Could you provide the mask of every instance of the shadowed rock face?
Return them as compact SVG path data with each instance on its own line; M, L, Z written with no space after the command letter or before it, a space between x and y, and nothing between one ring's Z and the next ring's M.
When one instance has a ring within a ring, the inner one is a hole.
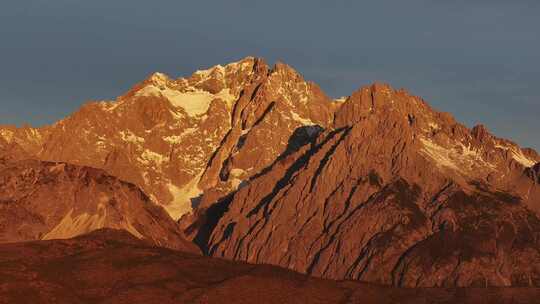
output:
M540 290L532 288L430 289L403 289L383 287L355 282L342 282L317 279L275 267L264 265L254 265L211 258L155 247L123 231L105 229L72 239L9 244L0 244L0 303L73 303L226 303L352 303L381 304L402 303L406 304L471 303L511 303L518 304L533 303L540 295Z
M198 248L186 240L174 221L166 213L163 209L150 201L146 195L135 186L108 175L102 170L59 163L32 161L22 161L9 164L0 170L0 233L0 242L13 242L46 239L60 239L69 238L98 229L107 227L127 230L139 238L147 240L156 245L198 253Z
M252 180L245 187L220 201L221 211L214 214L209 224L195 234L195 239L209 255L254 263L268 263L325 278L359 280L399 286L540 286L540 230L538 185L525 176L526 167L538 159L537 153L520 149L512 143L492 136L481 126L470 130L456 122L448 114L439 113L417 98L383 85L376 85L353 94L336 113L334 128L322 133L312 145L278 161L265 173Z
M527 170L527 172L526 172L529 178L531 178L536 184L540 184L540 163L537 163L535 166Z

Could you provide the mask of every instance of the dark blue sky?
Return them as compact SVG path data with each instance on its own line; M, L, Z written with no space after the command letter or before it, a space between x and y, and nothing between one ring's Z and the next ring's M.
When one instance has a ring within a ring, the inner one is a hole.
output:
M471 126L482 121L497 135L510 138L523 145L540 149L538 122L540 114L540 0L458 0L454 1L432 0L323 1L315 0L278 1L232 0L213 1L71 0L1 0L0 5L0 123L29 123L39 125L52 122L69 114L88 99L112 99L154 71L161 71L175 77L190 74L196 69L239 59L248 55L265 57L270 64L279 59L295 67L308 79L317 82L331 96L347 95L359 87L377 80L387 82L398 88L403 87L424 98L438 109L451 112L461 121Z

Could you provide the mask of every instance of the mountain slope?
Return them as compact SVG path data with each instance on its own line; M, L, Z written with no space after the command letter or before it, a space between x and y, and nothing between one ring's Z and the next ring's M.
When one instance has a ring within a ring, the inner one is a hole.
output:
M210 258L151 246L125 232L105 229L69 240L58 240L0 245L0 303L141 303L145 302L174 303L375 303L412 303L482 303L519 304L532 303L540 294L540 290L536 288L495 289L491 288L469 289L403 289L384 287L356 282L342 282L316 279L267 265L253 265Z
M36 129L28 128L0 127L0 168L12 161L29 158L95 167L141 188L152 201L163 206L174 219L179 219L181 229L207 254L255 263L268 263L327 278L360 280L402 286L538 286L540 281L539 245L540 187L538 181L540 156L533 149L523 149L511 141L495 137L482 125L469 129L456 121L450 114L437 112L421 99L381 83L360 89L345 99L331 100L314 84L306 81L290 67L282 63L269 67L262 59L249 57L240 61L196 72L188 78L173 79L157 72L114 101L89 103L72 115L48 127ZM98 208L93 208L90 216L99 216Z
M468 130L447 114L436 112L420 99L384 85L373 85L352 95L335 114L334 128L321 134L313 144L277 162L269 171L254 179L245 187L222 199L207 216L213 219L196 231L195 239L210 255L256 263L268 263L327 278L360 280L400 286L540 286L540 232L538 184L527 177L533 175L528 167L539 160L535 151L522 150L513 143L492 136L481 126Z
M115 101L92 102L85 105L79 111L49 127L31 130L36 135L21 141L16 134L25 132L11 127L0 128L2 137L10 142L17 140L22 147L35 158L48 161L58 161L104 169L109 173L139 186L156 202L164 206L171 216L177 218L191 211L198 203L197 199L204 190L211 189L224 194L236 189L244 181L272 163L278 156L291 147L290 138L299 127L305 127L305 131L297 137L301 140L314 134L320 126L327 126L332 120L331 100L314 84L307 82L297 73L285 64L278 63L271 69L262 59L247 57L241 61L196 72L189 78L172 79L162 73L155 73Z
M145 194L135 186L108 175L101 170L62 163L43 162L30 160L11 163L0 169L0 228L0 243L47 239L68 238L106 227L110 228L125 229L137 237L151 241L155 245L195 252L200 252L194 245L186 240L176 224L162 208L152 203Z

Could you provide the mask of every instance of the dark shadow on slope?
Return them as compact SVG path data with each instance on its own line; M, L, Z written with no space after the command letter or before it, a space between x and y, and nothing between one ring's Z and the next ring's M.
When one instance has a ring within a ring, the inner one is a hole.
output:
M525 169L525 170L524 174L532 180L537 184L540 184L540 163L538 163L532 167Z
M258 173L252 176L249 181L253 180L265 174L270 171L275 164L298 151L306 145L310 144L311 148L308 150L304 156L309 155L305 160L309 159L321 147L336 134L344 130L344 128L338 129L333 131L318 145L316 145L316 141L319 135L325 130L321 127L317 125L315 126L305 126L297 128L293 133L289 139L286 150L282 154L277 157L275 161L265 168L264 168Z
M510 193L501 191L496 189L491 189L487 184L477 181L473 181L468 184L475 186L480 193L486 196L492 197L494 199L502 201L507 203L514 204L518 204L522 201L521 198Z
M286 175L283 179L283 184L287 181L293 173L303 166L311 156L317 152L323 145L337 134L345 129L333 130L319 145L315 146L315 141L323 130L320 126L304 126L295 130L290 138L285 152L280 155L272 164L262 170L257 174L253 176L248 180L242 182L240 189L248 185L253 180L267 173L277 162L294 153L307 144L312 144L311 148L293 164ZM236 191L220 198L206 210L196 210L199 214L197 220L186 229L187 234L196 229L199 229L194 241L200 248L205 255L209 254L208 242L210 237L218 222L228 209L228 207L235 195ZM270 194L267 199L272 199Z
M244 145L248 135L251 131L253 129L264 120L265 117L271 112L274 107L275 109L276 101L270 103L263 113L251 127L247 130L245 124L246 121L242 121L241 127L243 132L246 131L248 132L246 134L242 134L237 140L235 145L235 149L237 150L241 149ZM219 176L222 181L226 181L229 177L229 172L227 168L227 164L231 161L231 155L230 155L222 162L220 171ZM223 145L221 143L220 147ZM243 110L242 113L243 115Z
M203 196L202 194L198 196L190 199L192 209L193 209L197 208L200 204L202 200L202 196Z
M208 168L209 170L212 166L212 164L217 155L222 151L222 148L227 141L229 137L232 133L232 129L230 129L220 142L218 149L215 150L210 157L207 163L204 171L202 176L204 177L206 175Z
M325 130L321 126L317 125L311 126L303 126L296 129L295 130L289 139L286 149L278 158L279 159L285 158L287 156L297 151L302 147L313 142L319 134L320 134Z
M317 177L320 175L323 169L326 165L330 158L334 153L337 148L340 144L347 136L351 130L351 128L347 128L343 133L339 139L337 141L327 152L321 161L313 176L312 177L311 182L310 191L313 191Z
M255 122L251 127L252 128L254 128L263 121L266 116L273 110L276 105L276 101L272 101L267 107L263 113ZM246 126L244 125L242 125L242 129L245 130Z
M349 129L340 129L333 131L325 138L323 142L309 150L303 155L296 160L287 170L284 176L277 182L272 191L259 202L256 207L249 212L247 216L250 217L259 212L262 207L265 207L265 216L268 216L266 208L268 204L278 192L288 184L289 184L290 180L294 173L303 167L307 164L309 159L315 154L329 141L338 134L341 134L342 138L351 130ZM270 170L272 166L269 166L268 168L262 171L260 175L253 178L255 178L265 173ZM279 157L276 161L280 161Z
M235 126L235 122L234 119L236 116L236 112L241 110L237 108L239 107L239 105L238 101L242 99L245 94L247 94L247 93L244 88L240 93L240 95L234 105L233 111L231 114L231 120L230 122L232 127L231 128L225 135L220 142L219 147L211 156L208 162L207 163L206 168L207 169L211 167L211 165L215 158L221 150L221 148L231 135L233 130ZM255 90L255 93L258 89L258 86ZM252 94L251 99L254 98ZM206 170L205 171L203 175L206 174Z
M215 203L213 204L200 215L196 223L192 224L192 226L200 225L196 236L193 241L202 251L204 255L208 255L209 252L208 243L210 237L217 224L226 211L228 211L229 206L234 196L234 193L232 193L220 199Z

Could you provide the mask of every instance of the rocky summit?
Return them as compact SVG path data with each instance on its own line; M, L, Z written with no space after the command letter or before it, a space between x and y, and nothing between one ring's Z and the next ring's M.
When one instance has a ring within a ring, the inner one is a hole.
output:
M160 246L191 251L201 250L206 255L257 264L271 264L325 279L352 280L407 287L540 287L540 154L498 137L481 124L470 129L413 94L378 83L361 88L350 96L334 100L283 62L270 66L261 58L248 57L237 62L197 71L188 77L175 79L160 73L153 74L114 101L90 101L77 112L49 126L43 128L0 126L0 240L6 242L71 237L102 228L120 228Z
M310 144L280 159L264 173L253 179L243 188L222 199L208 216L212 218L212 227L201 227L194 238L210 255L257 263L268 263L325 278L358 280L409 287L458 286L538 286L540 282L540 196L534 168L530 168L539 158L535 151L521 149L511 142L491 136L482 125L469 130L447 114L436 112L420 99L384 85L373 85L352 95L335 114L333 126L323 132Z
M270 165L278 156L300 144L322 128L330 125L333 115L333 103L317 85L306 81L288 65L278 63L272 69L261 59L249 57L237 62L198 71L188 78L173 79L161 73L153 74L114 101L89 102L72 115L50 126L38 129L29 127L20 128L0 127L1 137L9 143L15 143L34 157L41 160L66 162L103 169L115 176L140 186L153 201L165 207L171 217L178 218L192 211L203 192L210 189L227 193L238 188L241 183ZM295 141L289 142L293 134Z

